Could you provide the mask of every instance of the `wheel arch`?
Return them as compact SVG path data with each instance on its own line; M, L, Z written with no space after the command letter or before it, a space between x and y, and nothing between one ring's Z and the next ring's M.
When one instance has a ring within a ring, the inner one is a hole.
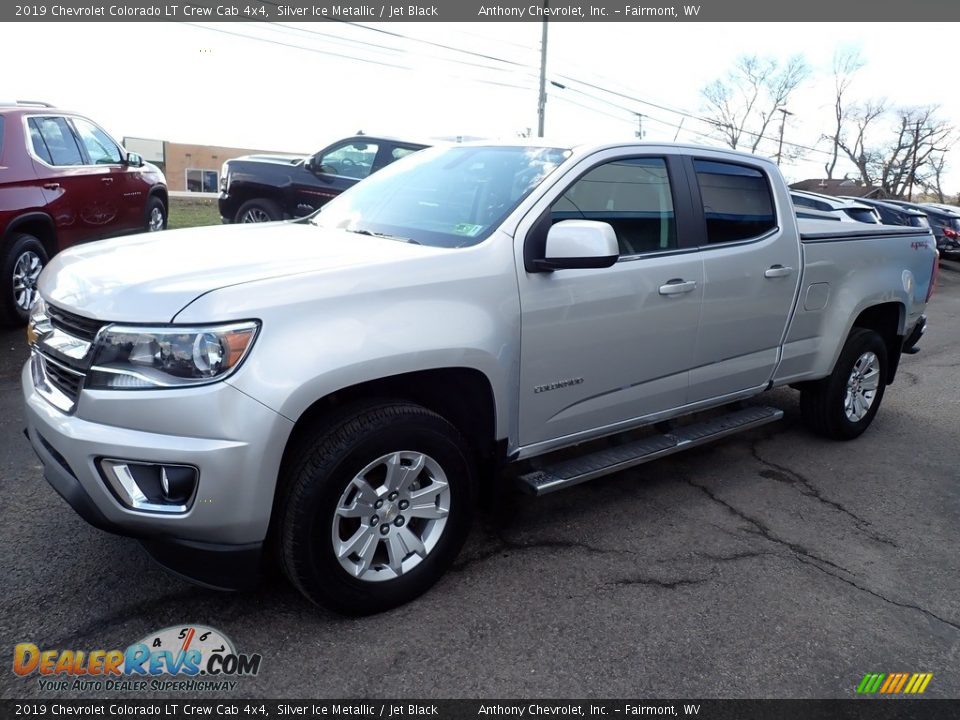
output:
M53 257L58 252L55 224L50 216L42 212L31 212L19 216L8 224L3 240L3 245L7 246L14 234L21 233L27 233L36 237L40 241L48 255L48 259Z
M168 190L165 186L157 185L150 189L148 196L148 200L154 197L159 198L163 204L168 214L170 209L169 200L169 195Z
M306 408L296 420L285 449L282 464L284 469L313 433L319 424L339 411L365 402L399 400L418 404L442 416L457 428L479 459L490 458L496 450L496 403L492 383L480 370L464 367L451 367L409 372L363 382L341 388L318 399Z
M874 305L863 309L855 319L851 328L856 327L873 330L879 334L883 340L887 350L887 373L884 379L886 384L892 384L900 360L905 331L904 327L906 315L906 309L902 302L894 301Z

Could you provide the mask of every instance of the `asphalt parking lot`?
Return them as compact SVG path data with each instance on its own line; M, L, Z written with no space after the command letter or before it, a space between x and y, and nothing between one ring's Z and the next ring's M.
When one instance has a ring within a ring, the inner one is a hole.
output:
M121 648L158 629L189 622L220 628L243 651L263 654L261 673L238 684L236 697L482 697L486 698L851 697L866 672L933 672L926 696L960 698L960 393L960 264L942 269L921 354L906 357L871 430L852 444L818 440L799 425L796 393L781 389L763 399L787 413L783 422L538 500L518 495L483 515L456 566L427 596L392 613L352 620L318 610L278 579L249 594L218 593L194 587L157 568L134 541L96 531L77 516L43 480L39 464L24 437L18 373L27 353L22 331L0 333L0 582L0 695L6 698L83 696L40 692L36 678L18 679L10 670L14 644L31 641L42 648L76 649Z

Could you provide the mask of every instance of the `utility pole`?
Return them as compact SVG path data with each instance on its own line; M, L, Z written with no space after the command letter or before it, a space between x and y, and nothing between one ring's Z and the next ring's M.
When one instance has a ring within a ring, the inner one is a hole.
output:
M545 119L546 93L546 71L548 28L545 12L542 27L541 56L539 87L538 120L538 137L544 137ZM549 8L549 0L543 0L543 6L545 10Z
M913 144L910 177L909 182L908 199L909 203L913 201L912 194L913 187L917 166L917 159L919 139L919 135L921 127L921 122L918 120L916 124Z
M634 133L638 139L642 139L644 135L643 130L642 123L644 115L640 113L636 113L638 120L638 130Z
M781 161L782 149L786 116L794 114L790 112L785 108L777 108L782 114L779 133L779 140L778 149L776 157L776 163L779 167Z

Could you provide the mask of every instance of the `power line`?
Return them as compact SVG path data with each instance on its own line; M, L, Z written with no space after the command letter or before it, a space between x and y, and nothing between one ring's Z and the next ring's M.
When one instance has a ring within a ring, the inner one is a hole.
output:
M562 74L558 74L557 76L572 82L618 97L692 119L716 127L723 127L723 123L700 116L685 110L674 108L603 87L577 78ZM785 145L830 156L830 152L818 148L791 142L783 141ZM776 139L747 130L742 130L743 134L758 138L762 141L776 142Z
M417 70L413 66L353 55L346 55L341 52L335 52L315 47L307 47L274 39L240 33L199 24L186 22L182 24L209 31L245 39L323 55L345 60L352 60L400 70ZM472 82L529 91L531 87L493 80L474 77L457 75L457 79L465 79Z
M346 43L371 48L378 52L386 52L396 54L408 52L404 47L383 45L359 39L340 36L325 32L298 27L283 23L269 23L264 25L262 29L287 35L294 33L299 33L311 36L324 38L326 42ZM446 57L436 54L428 54L420 52L420 56L442 61L498 72L517 73L516 69L483 64L453 57ZM525 77L534 77L533 73L527 73ZM503 59L501 62L510 62ZM416 40L414 37L409 40Z

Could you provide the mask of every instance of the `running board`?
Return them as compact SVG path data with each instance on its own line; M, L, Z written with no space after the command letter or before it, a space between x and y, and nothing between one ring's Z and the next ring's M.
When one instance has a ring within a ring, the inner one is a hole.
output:
M775 408L756 406L733 411L724 415L677 428L666 433L648 437L615 447L603 449L587 455L561 461L521 475L518 479L522 489L534 495L541 495L585 482L601 476L617 472L743 431L773 422L783 417L783 411Z

